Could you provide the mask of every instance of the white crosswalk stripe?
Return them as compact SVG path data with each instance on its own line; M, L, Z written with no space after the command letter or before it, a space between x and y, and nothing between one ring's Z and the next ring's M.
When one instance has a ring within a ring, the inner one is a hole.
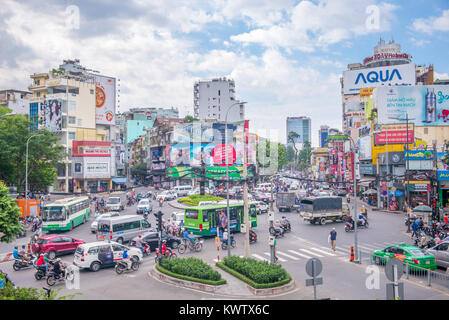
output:
M321 253L327 255L331 256L335 256L337 255L329 252L326 252L326 251L315 248L310 248L310 249Z
M282 258L278 257L278 260L282 262L285 262L288 261ZM265 252L264 254L270 256L271 258L271 254L269 252Z
M315 253L306 249L299 249L302 251L308 254L314 255L318 257L323 257L322 255Z
M252 256L260 260L267 261L269 260L265 258L261 256L260 256L257 254L252 254Z
M293 250L288 250L289 252L297 255L306 259L308 259L312 258L312 257L305 255L301 253L299 253Z
M284 256L286 256L286 257L296 261L301 259L298 258L293 256L292 256L280 251L277 251L277 254Z

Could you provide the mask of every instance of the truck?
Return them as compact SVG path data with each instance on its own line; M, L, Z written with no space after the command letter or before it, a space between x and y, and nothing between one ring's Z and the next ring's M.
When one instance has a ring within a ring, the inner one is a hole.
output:
M343 206L343 201L341 197L335 197L308 197L302 200L301 201L301 211L300 215L303 217L304 221L308 222L312 224L318 224L323 225L329 222L345 222L348 218L349 212Z
M296 196L295 192L277 192L276 197L276 206L279 210L281 213L283 210L290 211L293 209L295 209L298 211L297 207L295 206L295 202Z
M106 203L106 208L110 211L120 211L124 210L126 203L126 198L127 200L126 193L124 192L112 192L109 196L109 197Z

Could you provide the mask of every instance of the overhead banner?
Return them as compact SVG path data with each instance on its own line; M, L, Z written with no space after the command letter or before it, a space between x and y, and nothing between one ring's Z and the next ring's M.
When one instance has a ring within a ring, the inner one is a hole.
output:
M344 71L343 80L344 94L360 94L360 89L387 86L414 86L416 83L415 64L406 64L402 65L398 65L382 67L353 70Z
M375 105L378 111L378 119L379 123L383 124L404 123L408 114L409 121L414 123L417 126L449 126L449 86L440 85L438 86L423 86L376 88L375 95Z
M387 125L382 125L380 133L375 134L375 145L390 144L403 144L408 143L410 144L414 142L414 124L412 123L408 125L408 139L407 136L407 124Z
M96 93L96 124L115 125L116 98L116 82L115 78L103 76L95 75Z

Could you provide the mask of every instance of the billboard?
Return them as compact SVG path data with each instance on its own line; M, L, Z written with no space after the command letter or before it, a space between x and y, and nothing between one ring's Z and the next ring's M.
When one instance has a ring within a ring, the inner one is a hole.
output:
M50 131L54 132L61 131L62 127L62 104L60 99L54 99L50 100L46 100L43 102L41 107L43 111L44 115L44 120L45 128Z
M170 148L169 149L169 154L168 158L169 162L169 166L178 167L186 166L190 166L190 144L174 144L166 147Z
M171 167L167 169L167 176L173 178L200 178L200 172L198 168L186 167ZM226 167L206 167L206 178L226 181ZM228 166L228 172L229 180L241 180L243 173L243 167L237 166ZM255 173L255 166L249 166L247 172L247 177L253 177Z
M415 70L415 64L406 64L402 65L398 65L382 67L353 70L344 71L343 80L344 94L359 94L360 89L385 86L410 86L415 85L416 81Z
M407 114L411 122L418 126L444 126L449 125L449 86L437 85L433 86L394 87L382 88L376 88L375 102L378 112L378 121L382 124L388 124L404 122ZM394 119L399 118L400 120Z
M358 140L359 158L361 160L370 160L372 157L372 151L371 136L364 136Z
M407 143L410 144L414 143L414 127L413 123L408 125L408 131L407 129L407 124L384 125L381 126L381 132L376 134L375 135L375 145L388 144L403 144ZM408 132L408 138L407 135L407 130Z
M111 125L115 124L116 97L116 82L115 78L97 75L95 75L96 93L96 124L102 124Z

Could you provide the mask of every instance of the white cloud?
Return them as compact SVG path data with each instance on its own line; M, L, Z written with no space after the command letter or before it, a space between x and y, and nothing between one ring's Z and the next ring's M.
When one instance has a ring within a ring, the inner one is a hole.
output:
M366 22L371 16L365 12L369 6L376 4L376 0L320 0L316 3L309 1L300 1L289 13L288 20L284 21L272 26L256 29L237 35L231 37L232 41L247 43L257 43L269 47L275 46L293 48L301 51L308 52L314 51L315 47L323 47L359 36L375 32L386 31L390 29L390 22L394 17L393 13L398 7L387 3L375 5L379 13L379 18L376 28L368 27Z
M440 17L432 17L425 19L422 18L414 20L412 27L414 30L426 33L431 33L434 31L449 31L449 9L444 11Z

